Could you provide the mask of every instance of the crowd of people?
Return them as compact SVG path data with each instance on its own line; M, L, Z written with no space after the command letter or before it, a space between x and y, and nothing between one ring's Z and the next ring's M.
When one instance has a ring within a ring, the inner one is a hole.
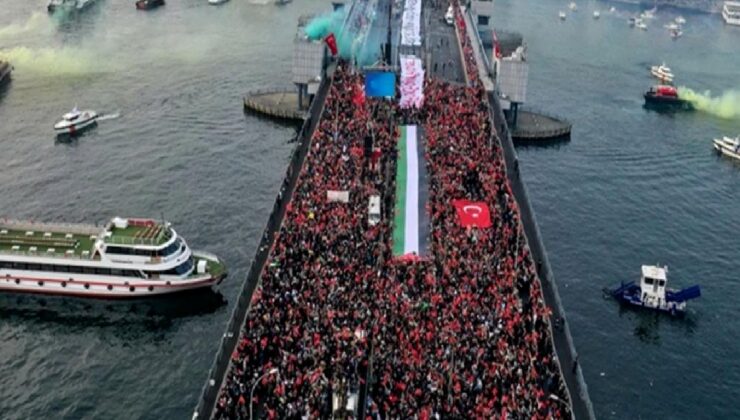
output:
M252 407L257 407L262 418L328 418L336 404L346 404L347 396L357 393L367 373L368 335L372 317L367 307L372 300L371 278L375 277L381 251L379 238L387 224L372 225L367 222L369 196L382 195L383 169L393 155L392 116L389 102L363 97L363 76L340 63L324 106L322 117L312 137L309 151L283 223L254 296L225 381L216 404L216 418L249 418ZM371 165L372 153L367 153L368 146L381 152L382 161ZM329 200L328 191L348 194L348 200Z
M570 418L569 399L553 348L549 320L551 312L544 301L536 266L522 233L518 208L507 180L501 147L490 119L485 90L480 85L474 54L458 7L456 21L469 87L428 78L424 87L425 103L421 109L401 110L394 102L362 97L362 76L343 64L338 67L289 208L256 292L216 406L216 418L249 418L252 406L259 407L260 418L328 418L363 388L367 388L366 416L373 419L510 418ZM396 143L399 124L418 124L422 129L429 185L430 252L428 258L399 261L392 258L390 203L395 190ZM452 202L460 198L488 205L493 225L488 228L462 227ZM368 199L375 195L383 197L385 215L379 224L367 223ZM348 191L349 202L327 200L327 191ZM368 165L368 144L381 155L379 164Z

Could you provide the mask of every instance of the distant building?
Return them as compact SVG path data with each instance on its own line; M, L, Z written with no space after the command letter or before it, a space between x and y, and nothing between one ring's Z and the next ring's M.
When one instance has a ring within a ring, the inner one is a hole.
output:
M324 41L316 40L309 40L305 33L306 26L314 16L302 16L299 20L298 29L294 41L294 47L292 67L292 82L297 85L299 96L299 108L307 108L312 97L317 91L324 73L324 67L326 54Z

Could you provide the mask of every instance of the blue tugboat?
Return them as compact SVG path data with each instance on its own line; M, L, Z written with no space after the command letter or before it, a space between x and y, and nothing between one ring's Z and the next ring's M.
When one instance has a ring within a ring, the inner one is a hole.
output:
M638 285L634 282L624 283L614 289L604 289L605 293L623 303L669 313L673 315L683 315L686 310L686 302L701 296L700 285L695 285L679 290L666 288L667 278L667 267L642 265L642 277Z

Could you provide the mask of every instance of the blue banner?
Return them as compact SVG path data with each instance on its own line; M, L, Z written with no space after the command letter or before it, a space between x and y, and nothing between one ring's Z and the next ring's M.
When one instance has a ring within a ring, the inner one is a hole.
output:
M365 97L395 97L395 89L396 77L395 73L391 72L372 71L365 74Z

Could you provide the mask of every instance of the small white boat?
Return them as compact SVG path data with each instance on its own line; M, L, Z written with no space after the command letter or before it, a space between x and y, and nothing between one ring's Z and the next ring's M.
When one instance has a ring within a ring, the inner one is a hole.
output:
M651 75L658 79L663 83L673 83L674 75L669 67L664 63L658 66L651 66Z
M713 146L715 150L723 155L739 160L740 160L740 136L732 138L725 136L721 139L713 139Z
M683 35L683 33L681 29L679 28L680 29L675 29L670 31L670 35L673 40L677 39Z
M95 111L91 110L79 111L76 106L71 112L64 114L63 119L54 125L54 130L59 134L69 134L74 135L96 124L98 115Z
M630 17L628 20L628 24L630 27L634 27L635 26L638 19L639 18L634 17Z
M599 19L600 17L600 12L597 10L593 12L593 18L595 19Z
M227 2L230 0L208 0L208 3L211 5L219 5Z
M572 11L576 11L577 9L577 4L574 2L570 2L568 8Z
M559 18L562 20L566 20L567 15L566 14L565 12L561 11L559 13Z
M679 25L684 25L686 22L685 18L681 16L679 16L675 18L675 22Z
M648 27L642 19L636 19L635 22L635 27L636 27L642 30L647 30Z
M646 10L641 13L641 18L646 19L654 19L655 17L655 12L657 11L657 7L655 7L652 9Z
M609 10L610 13L615 13L617 9L615 8L617 7L612 6Z

